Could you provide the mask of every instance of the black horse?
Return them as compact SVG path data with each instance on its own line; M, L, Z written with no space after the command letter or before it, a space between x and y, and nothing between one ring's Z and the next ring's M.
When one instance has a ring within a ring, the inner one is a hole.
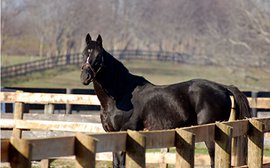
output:
M93 81L95 91L100 101L102 110L100 115L102 124L105 131L109 132L114 131L124 131L128 129L135 130L141 130L146 129L151 130L170 129L194 125L212 123L218 121L228 120L230 115L231 107L230 95L232 94L236 102L236 119L242 119L251 117L248 101L244 94L239 91L236 87L223 85L210 81L201 79L197 79L171 85L157 86L151 83L142 77L131 74L125 66L110 54L104 50L100 34L96 41L92 41L91 36L87 33L86 40L86 47L83 52L83 63L80 77L83 84L86 85ZM125 167L125 157L124 153L114 153L114 167ZM211 159L211 165L214 165L214 142L206 142Z

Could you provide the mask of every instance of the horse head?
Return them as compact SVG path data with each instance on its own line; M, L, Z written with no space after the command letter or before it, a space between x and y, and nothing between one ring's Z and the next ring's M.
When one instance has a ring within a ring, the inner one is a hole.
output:
M87 85L94 80L99 71L101 70L104 62L102 54L104 50L102 44L102 39L100 35L99 34L96 40L97 41L92 41L90 34L88 33L85 40L86 42L86 46L82 53L83 57L83 63L81 69L81 73L80 77L81 81L84 85Z

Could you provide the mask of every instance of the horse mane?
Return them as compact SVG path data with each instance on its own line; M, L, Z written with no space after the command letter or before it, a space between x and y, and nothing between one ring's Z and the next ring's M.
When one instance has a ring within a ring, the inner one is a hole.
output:
M104 50L105 61L105 65L108 65L114 68L114 70L118 71L116 72L120 72L124 75L128 74L129 72L129 70L124 66L122 62L119 61L115 58L111 54Z
M143 77L131 74L127 68L119 61L111 55L111 54L104 50L101 54L102 54L104 61L103 70L104 72L101 71L100 77L97 78L97 81L102 84L108 95L109 95L115 99L117 103L118 109L128 110L132 108L131 97L132 99L132 93L136 87L144 85L151 82L148 81L144 78ZM118 104L119 101L120 104Z

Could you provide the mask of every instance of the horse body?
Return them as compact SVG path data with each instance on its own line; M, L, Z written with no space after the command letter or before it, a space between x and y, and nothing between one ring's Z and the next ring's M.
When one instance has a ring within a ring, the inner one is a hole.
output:
M211 123L217 121L221 121L228 120L229 118L231 107L230 92L224 87L210 81L199 79L176 84L164 86L156 86L150 83L146 83L143 85L137 85L132 92L125 93L122 99L118 100L109 97L109 93L104 92L108 98L101 104L107 104L102 106L101 118L104 128L107 123L111 123L109 128L104 130L113 131L117 131L130 129L135 130L139 130L146 129L151 130L166 129L170 129L193 125ZM130 104L130 107L123 107L127 110L120 109L123 108L121 104ZM100 101L103 102L105 100L97 93ZM96 90L98 84L94 83Z
M92 41L89 33L86 38L87 46L83 53L85 63L82 68L81 79L84 84L88 84L93 81L96 93L101 103L101 120L104 130L109 132L114 131L124 131L128 129L135 130L141 130L146 129L151 130L170 129L193 125L210 123L218 121L228 120L230 115L231 107L230 95L234 96L237 107L237 119L250 117L249 106L246 98L236 87L223 85L210 81L201 79L197 79L171 85L157 86L151 83L142 77L131 74L124 66L124 65L103 49L100 35L96 42ZM114 154L114 167L124 167L124 155L120 155ZM214 160L214 144L212 143L206 143L210 154L212 167Z
M218 121L225 120L229 118L229 113L231 105L230 98L228 93L223 87L219 88L216 84L209 81L197 79L181 83L165 86L150 86L146 87L135 93L134 102L140 109L134 108L135 113L140 113L139 120L143 120L143 128L146 128L150 130L163 129L169 129L200 124L203 124ZM208 92L214 92L218 94L212 95L206 98ZM126 125L130 125L128 122ZM131 118L131 122L133 121Z

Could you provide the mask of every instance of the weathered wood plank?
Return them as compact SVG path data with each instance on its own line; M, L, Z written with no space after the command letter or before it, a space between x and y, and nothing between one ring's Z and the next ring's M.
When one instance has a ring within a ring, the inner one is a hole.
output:
M77 133L76 135L75 146L76 164L76 168L94 168L95 166L96 147L97 141L96 139L92 137L81 133Z
M0 159L1 157L1 162L8 162L8 152L10 143L9 139L1 139L1 155Z
M264 132L270 132L270 118L256 118L256 120L262 122L264 125Z
M237 137L233 138L232 145L232 165L235 166L239 166L246 165L247 163L247 138L244 136L239 136L241 137Z
M270 109L270 99L268 96L267 98L263 97L257 97L256 99L252 98L247 98L251 108L259 108L266 109Z
M32 160L37 160L46 159L54 157L57 157L70 156L74 155L74 151L75 137L73 136L69 136L71 137L59 137L47 138L31 139L27 139L27 140L32 146Z
M8 102L12 103L17 101L18 102L22 102L32 104L67 104L96 105L100 105L100 103L96 95L90 95L70 94L62 94L42 93L31 93L25 92L21 93L11 92L0 92L0 101L3 102Z
M23 115L24 103L20 102L16 102L15 105L14 119L17 120L18 120L18 121L23 119ZM22 130L16 127L16 124L15 127L14 127L12 132L12 136L16 138L21 138L22 134ZM15 92L18 93L20 92Z
M47 114L54 114L54 104L45 104L44 109L44 113Z
M175 167L193 168L194 166L194 160L195 142L195 135L187 131L179 129L180 130L176 130L175 144L176 148L176 160Z
M32 146L28 141L23 139L15 138L11 137L13 138L10 138L9 159L9 160L11 167L22 168L31 168L31 163L32 157L31 159L32 151Z
M96 152L113 152L122 151L126 151L126 143L127 133L125 132L114 132L116 133L110 132L112 133L94 134L90 134L91 136L92 137L98 140L97 146L96 148Z
M207 140L214 140L215 130L215 124L204 124L206 125L194 126L183 128L183 129L192 133L195 134L195 142L203 142Z
M175 130L160 130L158 131L141 131L139 132L140 134L145 136L146 138L146 147L147 149L158 148L165 148L174 147L175 143Z
M247 151L247 139L243 136L247 134L249 124L248 120L231 121L232 120L236 120L236 117L231 117L233 118L230 118L230 122L224 123L224 124L228 125L233 128L232 135L233 139L232 140L232 157L231 161L233 166L239 166L246 165ZM235 109L233 109L231 110L235 113L233 114L236 115L235 112L236 112ZM231 106L234 107L234 106L235 105ZM231 114L232 116L232 113Z
M221 123L217 123L216 125L215 132L215 167L231 168L231 151L232 133L232 127L229 126Z
M1 129L3 128L7 129L8 128L13 129L15 126L15 121L17 120L11 119L2 119L1 117L0 121L0 125Z
M35 120L18 120L4 119L0 119L0 124L1 128L10 128L10 126L15 127L15 125L17 129L23 129L42 130L61 131L81 132L85 132L90 133L90 132L97 133L103 133L105 132L101 124L99 123L93 123L75 122L55 121Z
M145 153L146 140L145 136L136 131L132 131L128 130L127 132L128 134L127 138L126 151L126 167L129 168L145 168L146 164Z
M95 122L100 123L100 114L97 110L96 112L89 112L86 114L53 114L35 113L24 113L23 118L25 120L44 120L57 121L61 121L80 122ZM1 115L1 119L13 119L13 113L2 113ZM1 121L0 123L1 125Z
M170 148L161 148L160 153L161 158L160 156L160 162L158 166L160 168L167 168L170 166L166 163L165 162L165 158L167 153L169 152ZM146 164L147 162L147 155L146 157Z
M257 168L262 167L263 161L263 154L264 136L264 125L262 122L254 120L250 120L248 135L248 167L251 168Z
M222 122L222 123L227 125L233 128L232 137L236 137L244 135L246 135L249 127L249 120L247 119L245 120L239 120L226 122Z

